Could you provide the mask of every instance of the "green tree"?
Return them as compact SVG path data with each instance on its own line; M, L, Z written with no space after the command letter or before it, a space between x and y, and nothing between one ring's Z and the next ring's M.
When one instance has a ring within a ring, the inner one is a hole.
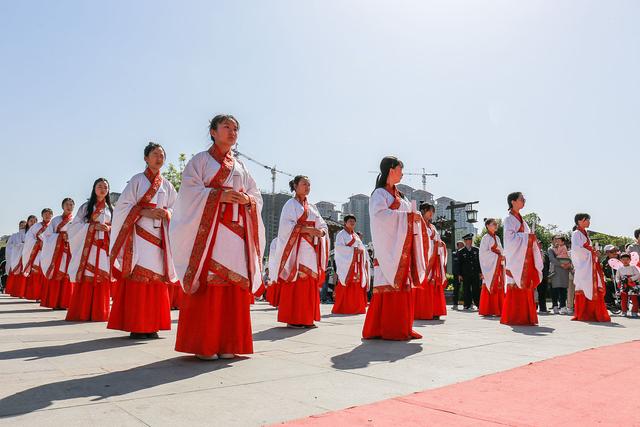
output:
M542 225L540 216L533 212L523 215L523 219L531 228L535 228L536 237L541 241L541 245L544 250L552 244L553 236L560 233L557 226L549 224L547 225ZM503 237L504 227L501 219L497 218L498 226L497 234L503 242L504 241ZM475 239L475 245L479 246L481 239L486 233L486 228L483 227L482 232Z
M605 246L610 244L615 246L621 250L624 250L628 244L634 243L634 240L630 238L621 236L614 236L601 233L594 232L589 234L592 241L597 242L602 249Z
M182 179L182 174L186 165L186 154L180 153L178 157L178 166L176 167L173 163L169 163L166 170L162 174L164 178L171 182L174 187L178 191L180 187Z

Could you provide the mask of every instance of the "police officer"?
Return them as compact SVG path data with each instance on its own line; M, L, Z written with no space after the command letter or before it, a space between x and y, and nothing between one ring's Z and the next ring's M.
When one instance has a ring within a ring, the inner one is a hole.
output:
M464 296L464 310L472 309L472 302L478 308L480 300L481 270L479 260L479 248L472 246L473 234L469 233L463 237L464 243L464 247L458 251L458 258L460 275L458 280L462 280Z

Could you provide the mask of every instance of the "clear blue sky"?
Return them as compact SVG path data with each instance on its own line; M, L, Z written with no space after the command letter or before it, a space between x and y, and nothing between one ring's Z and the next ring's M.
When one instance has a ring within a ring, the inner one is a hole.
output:
M164 144L172 161L179 152L194 153L207 148L207 122L216 112L231 112L241 120L240 150L284 170L311 176L313 200L344 201L350 194L371 191L380 157L394 153L405 161L407 172L424 167L441 175L429 181L429 191L463 200L480 200L480 217L505 215L507 192L525 191L529 211L536 211L544 221L569 229L576 211L592 213L592 229L628 236L640 224L638 186L640 87L640 1L449 1L170 1L0 1L0 144L1 148L0 235L15 231L17 220L50 205L58 213L62 197L73 196L79 204L88 196L94 178L105 175L119 192L129 177L143 169L142 150L149 139ZM270 189L269 174L250 165L261 188ZM419 178L404 181L419 188ZM277 185L284 190L287 181L282 176Z

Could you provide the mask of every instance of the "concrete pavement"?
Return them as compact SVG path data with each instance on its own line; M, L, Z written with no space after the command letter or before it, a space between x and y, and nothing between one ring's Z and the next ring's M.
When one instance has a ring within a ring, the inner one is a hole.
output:
M65 312L41 308L36 304L1 295L0 304L0 425L132 425L172 426L189 425L252 426L279 422L377 401L450 384L584 349L629 341L640 338L640 320L614 317L612 325L572 322L568 316L541 315L539 327L507 327L494 320L482 319L474 312L452 312L442 321L417 321L415 327L425 338L408 342L362 341L360 335L364 316L332 316L328 305L322 305L323 317L316 330L289 330L276 322L276 311L265 303L257 303L252 309L255 354L250 357L228 361L203 362L173 351L176 330L160 333L162 339L149 341L131 341L125 334L107 330L104 323L71 323L63 321ZM174 328L178 313L173 311Z

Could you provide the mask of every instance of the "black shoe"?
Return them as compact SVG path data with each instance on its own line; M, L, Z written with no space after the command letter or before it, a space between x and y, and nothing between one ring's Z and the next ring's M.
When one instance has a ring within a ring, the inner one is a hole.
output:
M129 336L130 339L145 339L147 338L147 334L143 333L135 333L131 332Z
M158 339L159 337L158 333L156 332L152 333L150 333L146 334L146 337L150 339Z

